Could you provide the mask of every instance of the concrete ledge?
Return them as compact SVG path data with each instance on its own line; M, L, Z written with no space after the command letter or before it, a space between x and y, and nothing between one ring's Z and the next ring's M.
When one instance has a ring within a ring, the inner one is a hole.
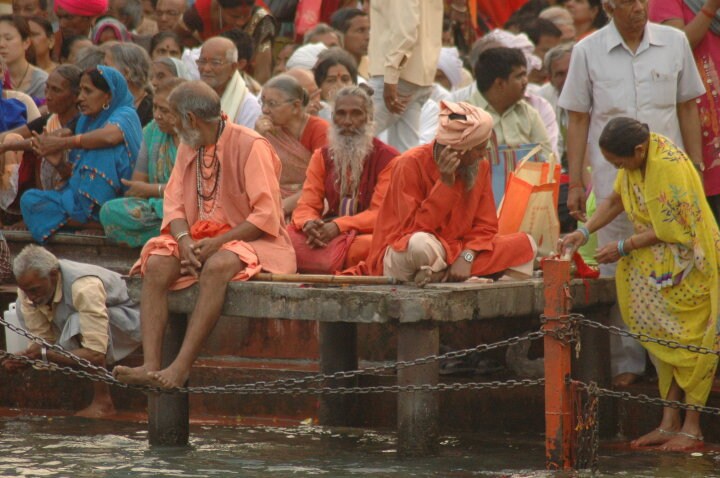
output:
M139 256L140 249L126 247L110 242L103 236L96 236L67 233L57 233L44 246L59 258L93 264L121 273L128 273L131 267ZM2 232L9 245L11 256L15 256L28 244L35 242L28 231L17 231L7 230Z
M378 323L409 323L425 321L448 322L518 317L542 314L544 306L543 285L541 278L523 281L503 281L490 284L440 284L421 289L410 286L346 286L252 281L230 283L222 314L232 316L280 319L313 320L325 322ZM615 302L614 279L598 279L586 281L573 280L570 287L573 300L573 311L606 306ZM187 289L169 293L169 308L173 313L190 314L197 299L198 289L196 285ZM140 278L127 278L130 295L139 300L142 282Z

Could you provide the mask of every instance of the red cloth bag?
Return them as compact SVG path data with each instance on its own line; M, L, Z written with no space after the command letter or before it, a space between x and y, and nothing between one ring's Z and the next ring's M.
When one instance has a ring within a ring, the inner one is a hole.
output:
M289 225L287 229L294 248L296 253L297 269L299 273L316 274L334 274L338 271L342 270L351 245L356 235L356 231L350 231L339 235L329 242L325 248L313 248L306 244L307 236L293 225Z

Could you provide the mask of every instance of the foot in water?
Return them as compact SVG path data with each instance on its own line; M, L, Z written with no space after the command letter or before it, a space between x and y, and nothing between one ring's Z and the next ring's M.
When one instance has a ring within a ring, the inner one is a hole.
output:
M103 418L108 417L114 415L116 411L112 402L108 402L102 401L101 402L93 401L89 406L77 412L75 416L87 418Z
M189 370L181 370L177 367L172 366L157 372L151 372L150 376L157 382L159 387L169 389L184 387L189 377Z
M663 445L676 437L679 431L679 427L675 429L659 427L635 440L630 443L631 447L636 448Z
M674 434L674 436L668 441L659 447L660 450L667 451L689 451L703 448L704 444L704 439L700 432L696 433L689 433L681 431Z

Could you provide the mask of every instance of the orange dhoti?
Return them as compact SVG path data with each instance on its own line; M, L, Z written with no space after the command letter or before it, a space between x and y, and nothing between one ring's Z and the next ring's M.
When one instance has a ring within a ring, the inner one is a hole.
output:
M171 234L162 234L148 241L142 249L140 258L134 265L130 273L131 275L139 273L145 275L148 261L152 255L167 256L173 256L180 260L179 245ZM256 254L250 243L243 241L230 241L222 245L219 250L224 250L234 253L245 266L230 280L234 281L242 281L247 280L261 271L262 267ZM204 238L211 238L226 233L231 229L229 225L206 221L199 221L191 227L190 234L194 242ZM170 290L179 290L190 286L198 281L197 277L188 274L182 276L170 286Z

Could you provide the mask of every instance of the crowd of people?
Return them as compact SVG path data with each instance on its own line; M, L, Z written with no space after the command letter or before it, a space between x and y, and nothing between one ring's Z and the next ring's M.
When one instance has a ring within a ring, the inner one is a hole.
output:
M497 210L505 189L492 180L496 165L511 170L525 153L533 150L535 162L557 157L563 168L558 209L563 253L579 252L605 276L616 276L618 303L611 313L613 324L686 344L716 347L720 194L720 120L717 91L720 56L720 0L324 0L320 2L230 0L55 0L51 13L45 0L12 0L12 11L0 17L0 66L4 75L0 105L0 221L5 229L27 229L41 245L60 230L102 235L120 245L142 248L133 272L144 276L139 318L145 364L134 368L119 366L113 372L119 381L172 388L184 385L203 343L217 321L228 281L248 279L259 272L387 275L422 286L434 281L496 280L503 276L531 276L538 249L533 237L520 231L499 236ZM718 357L696 357L615 337L611 345L614 386L628 386L645 373L647 351L658 373L661 396L703 405L707 400ZM199 298L178 357L167 369L160 368L161 344L167 318L166 290L184 288L199 281ZM64 277L83 278L71 263L28 260L29 251L18 264L20 275L47 278L40 292L22 296L24 315L61 299ZM676 450L702 444L698 414L666 409L661 426L633 443ZM72 329L85 337L82 320ZM27 354L46 356L37 346Z

